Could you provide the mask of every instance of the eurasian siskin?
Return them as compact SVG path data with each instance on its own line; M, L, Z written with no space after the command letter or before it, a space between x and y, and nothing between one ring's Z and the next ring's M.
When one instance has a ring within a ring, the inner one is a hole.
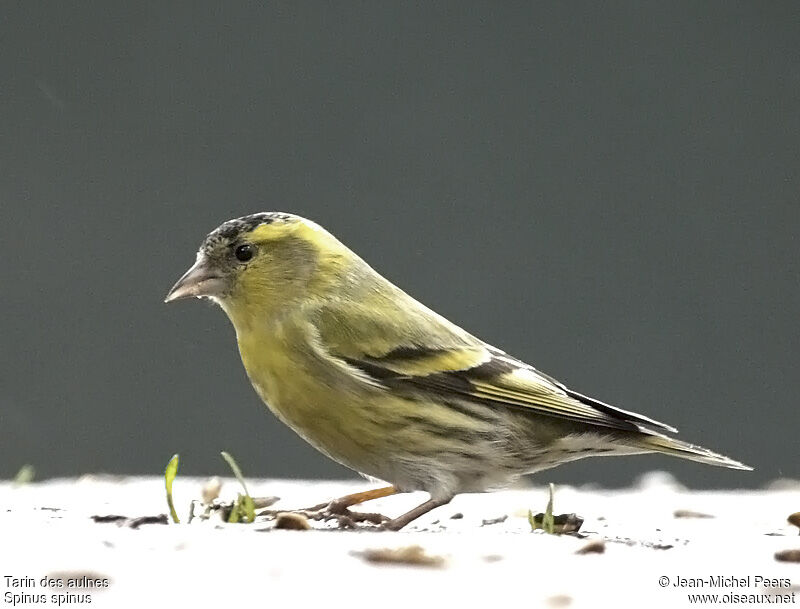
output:
M166 302L188 297L208 297L221 306L234 326L243 363L256 392L277 416L325 455L365 475L389 482L393 486L348 496L329 504L332 512L345 513L350 505L399 492L426 490L431 499L383 526L396 530L462 492L477 492L506 485L517 477L585 457L656 452L735 469L750 469L745 465L704 448L667 437L674 428L644 416L616 408L572 390L529 365L476 338L404 293L316 223L288 213L256 213L224 223L204 239L194 264L167 294Z

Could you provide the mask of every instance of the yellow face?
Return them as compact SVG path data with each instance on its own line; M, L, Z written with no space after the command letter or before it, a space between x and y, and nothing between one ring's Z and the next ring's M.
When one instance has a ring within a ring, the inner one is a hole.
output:
M199 249L196 262L176 284L166 297L167 302L189 297L203 297L213 299L229 312L242 308L257 308L264 314L278 310L305 297L321 260L335 254L343 247L328 233L312 222L290 214L273 212L256 214L228 221L208 235Z

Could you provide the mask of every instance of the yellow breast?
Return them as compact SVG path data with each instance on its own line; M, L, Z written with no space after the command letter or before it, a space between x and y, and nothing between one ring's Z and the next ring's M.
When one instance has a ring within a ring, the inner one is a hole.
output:
M357 386L335 366L325 361L312 348L312 339L303 328L284 324L256 331L242 331L237 327L237 338L242 361L253 386L270 410L281 420L312 445L335 460L360 471L365 471L367 463L379 449L375 443L383 434L376 434L374 413L364 412L373 403L363 392L369 388Z

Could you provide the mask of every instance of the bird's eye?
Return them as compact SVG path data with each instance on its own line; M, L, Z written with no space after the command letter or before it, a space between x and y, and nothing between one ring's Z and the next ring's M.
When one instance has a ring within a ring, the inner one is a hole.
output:
M235 258L241 262L246 262L252 259L255 252L255 248L250 244L244 244L236 247L234 251Z

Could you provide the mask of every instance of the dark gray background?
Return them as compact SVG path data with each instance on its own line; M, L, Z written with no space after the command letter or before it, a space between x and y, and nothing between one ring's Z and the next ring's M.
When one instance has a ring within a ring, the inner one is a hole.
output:
M45 477L100 471L160 474L171 453L181 452L184 473L225 473L218 450L230 449L250 476L343 476L348 472L318 454L266 412L247 381L224 313L205 303L161 304L166 291L190 263L204 235L227 218L262 210L291 210L319 221L396 283L452 320L588 394L677 425L682 436L756 465L756 473L732 472L657 456L584 461L539 476L544 481L622 484L650 468L668 468L693 486L757 485L777 476L797 476L799 255L800 7L797 2L473 3L270 3L266 4L102 2L90 3L4 3L1 46L0 263L0 475L9 476L28 461Z

